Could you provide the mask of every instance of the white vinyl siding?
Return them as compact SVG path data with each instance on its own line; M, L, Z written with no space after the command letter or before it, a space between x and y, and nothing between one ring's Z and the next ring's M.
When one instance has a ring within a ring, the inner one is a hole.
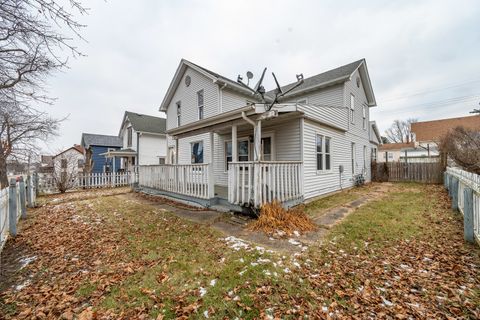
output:
M363 169L365 173L367 166L367 146L364 146L363 149Z
M356 171L356 147L354 142L352 142L351 145L351 163L352 175L355 175Z
M175 91L169 104L166 111L167 119L167 130L177 127L176 108L176 102L181 100L181 126L186 125L193 122L198 121L198 99L197 92L203 90L203 100L204 105L203 112L203 117L206 118L219 114L219 86L211 81L212 79L190 68L187 68L180 81L178 86ZM188 74L191 79L191 84L187 87L185 84L185 78Z

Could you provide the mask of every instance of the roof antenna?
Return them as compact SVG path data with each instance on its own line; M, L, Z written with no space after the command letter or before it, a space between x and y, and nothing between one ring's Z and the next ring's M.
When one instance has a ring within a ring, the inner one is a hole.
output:
M274 98L272 103L268 106L267 111L270 111L273 106L277 103L278 103L278 99L283 96L292 91L304 83L304 79L303 74L300 74L296 75L297 83L295 83L292 87L285 91L284 92L281 86L280 86L278 81L274 73L272 71L272 75L275 81L277 87L275 91L275 98Z
M246 76L247 74L247 80L248 78L247 83L247 87L249 84L249 82L253 77L254 76L252 72L251 71L247 71Z

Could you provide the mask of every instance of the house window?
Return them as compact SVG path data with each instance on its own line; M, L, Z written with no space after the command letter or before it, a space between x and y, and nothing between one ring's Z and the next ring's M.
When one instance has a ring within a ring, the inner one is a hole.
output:
M367 121L366 116L366 107L364 104L362 107L363 124L363 129L366 130L366 119Z
M352 124L354 124L354 114L355 108L354 103L355 105L355 99L353 94L350 94L350 119Z
M181 101L179 101L176 103L177 109L177 126L180 126L181 124Z
M225 171L228 171L228 164L233 161L235 162L238 161L248 161L249 159L249 144L248 140L244 139L246 140L238 140L237 144L238 160L233 160L232 141L226 141L225 144Z
M82 159L78 159L78 168L83 168L84 166L84 160Z
M201 90L197 92L197 97L198 115L198 120L200 120L204 118L204 92L205 91Z
M61 167L62 169L66 169L67 167L67 159L63 158L62 160L61 158Z
M165 164L165 157L159 157L159 164L161 165Z
M371 150L371 160L374 162L378 161L377 160L377 150L374 146Z
M317 170L319 171L326 170L330 170L331 168L331 139L332 138L321 135L316 134L316 152Z
M130 128L127 128L127 147L131 147L132 145L132 127L128 127Z
M271 137L266 137L261 139L262 147L262 160L265 161L272 161L272 148Z
M203 155L203 141L198 141L200 142L195 142L191 143L191 163L194 164L199 164L203 163L204 160Z
M355 173L355 165L356 161L355 156L355 143L352 142L351 145L351 161L352 175L356 174Z

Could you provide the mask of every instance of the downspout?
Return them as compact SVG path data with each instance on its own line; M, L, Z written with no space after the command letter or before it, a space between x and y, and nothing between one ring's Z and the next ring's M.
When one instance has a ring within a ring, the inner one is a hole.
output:
M135 172L138 172L139 160L139 142L140 132L137 132L137 140L136 157L136 168Z
M242 111L241 115L243 119L254 127L256 127L256 125L254 121L250 119L246 116L245 111Z

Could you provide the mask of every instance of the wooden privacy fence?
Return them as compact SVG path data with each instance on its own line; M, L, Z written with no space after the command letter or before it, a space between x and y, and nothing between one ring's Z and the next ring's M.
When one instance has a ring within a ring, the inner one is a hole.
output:
M103 188L127 186L135 183L136 177L134 173L126 172L118 172L116 173L92 173L86 174L80 173L77 175L71 177L70 187L67 189L80 189ZM55 175L51 174L40 173L36 175L38 183L37 184L38 194L46 194L57 193L59 192Z
M26 218L26 207L35 207L35 195L34 184L31 178L28 176L25 182L22 176L17 179L11 179L10 182L9 187L0 190L0 252L1 252L8 238L11 236L15 237L17 234L17 225L20 218Z
M376 162L372 162L372 180L379 182L408 182L435 183L442 183L443 177L443 168L441 162L434 162L430 163L426 162L422 163L388 162L382 163Z
M447 190L449 195L452 200L452 209L460 211L462 213L464 220L464 236L466 241L471 242L477 242L480 246L480 175L469 172L456 168L447 168L444 175L444 185Z

